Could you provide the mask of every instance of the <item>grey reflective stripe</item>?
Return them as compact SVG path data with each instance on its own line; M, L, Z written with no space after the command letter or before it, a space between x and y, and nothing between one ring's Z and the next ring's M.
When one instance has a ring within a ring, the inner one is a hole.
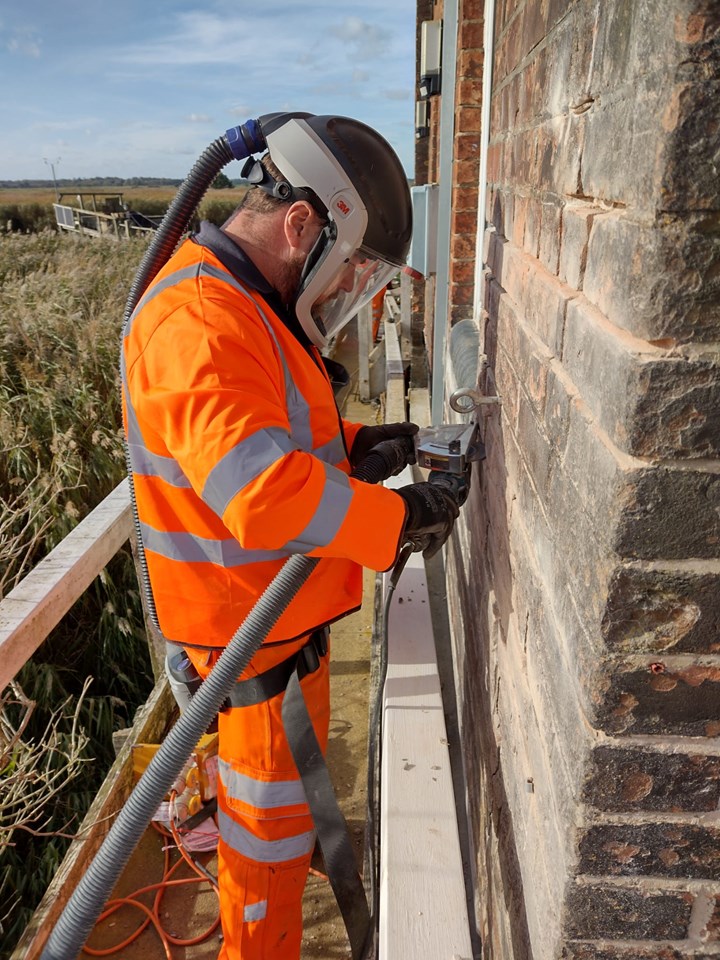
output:
M174 458L152 453L145 445L134 408L132 404L127 386L124 354L121 359L121 365L122 387L125 399L127 431L127 444L134 473L144 476L157 476L173 486L188 489L191 485L180 466Z
M314 456L328 463L333 466L337 466L341 462L346 459L346 454L344 444L339 432L331 440L319 447L315 448L311 451Z
M267 899L253 904L246 904L243 913L243 922L255 922L263 919L266 917L267 907Z
M313 830L278 840L271 841L260 839L248 831L222 810L218 810L217 816L220 835L224 843L241 855L256 862L267 863L278 863L293 860L312 853L315 841L315 831Z
M282 428L268 428L259 430L244 439L225 454L209 473L202 492L202 498L221 518L229 503L238 492L270 466L298 447Z
M172 486L180 488L190 488L191 484L174 458L154 454L141 445L128 443L128 448L134 473L143 476L157 476Z
M286 559L289 554L287 550L250 550L242 548L234 538L219 540L199 537L189 533L160 531L146 524L140 523L144 548L171 560L196 563L212 563L226 568L256 563Z
M320 501L311 520L298 538L285 544L285 549L293 553L306 553L318 547L327 546L337 534L348 512L353 494L348 478L342 471L323 463L326 474L326 481Z
M225 761L219 759L219 774L227 795L230 798L261 809L270 809L287 806L306 805L305 791L300 780L258 781L235 770ZM295 816L307 811L293 813Z
M178 270L159 281L145 293L136 306L128 320L123 331L123 337L128 337L134 320L141 310L158 295L167 289L187 279L197 278L200 273L200 264L195 264Z

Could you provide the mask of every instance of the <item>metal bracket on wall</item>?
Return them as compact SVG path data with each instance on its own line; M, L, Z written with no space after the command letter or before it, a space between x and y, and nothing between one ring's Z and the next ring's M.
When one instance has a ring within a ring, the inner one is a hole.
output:
M491 406L499 407L502 403L502 399L498 396L486 396L477 390L469 388L459 388L452 393L449 400L450 407L456 412L462 414L471 414L477 412L482 408L493 407Z

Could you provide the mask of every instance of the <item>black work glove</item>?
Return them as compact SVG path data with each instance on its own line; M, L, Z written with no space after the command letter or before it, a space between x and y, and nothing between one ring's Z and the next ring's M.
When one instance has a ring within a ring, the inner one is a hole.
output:
M403 539L412 541L415 545L415 552L422 550L423 556L427 559L433 556L445 542L451 533L455 521L459 515L459 506L450 494L440 487L430 482L420 482L395 490L406 502L408 510Z
M410 422L395 423L373 426L363 426L356 434L350 454L350 461L352 466L356 466L362 461L372 448L384 441L406 436L411 437L418 432L418 425ZM415 463L414 445L408 442L408 454L405 464Z

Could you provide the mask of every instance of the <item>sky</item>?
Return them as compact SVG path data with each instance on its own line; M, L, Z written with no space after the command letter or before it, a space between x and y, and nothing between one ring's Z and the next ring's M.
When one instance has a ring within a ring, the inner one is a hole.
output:
M413 171L414 127L415 0L364 0L359 4L327 0L113 0L0 0L0 180L51 179L53 163L57 179L100 176L184 178L205 147L232 126L273 111L296 110L352 116L378 129L396 149L410 177ZM240 177L241 164L235 161L223 170L230 178Z

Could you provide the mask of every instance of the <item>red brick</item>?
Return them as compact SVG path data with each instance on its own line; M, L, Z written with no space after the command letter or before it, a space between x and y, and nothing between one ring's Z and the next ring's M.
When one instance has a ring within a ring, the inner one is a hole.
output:
M471 260L454 260L451 265L451 274L454 282L460 284L473 284L475 277L475 259Z
M461 106L456 114L456 133L478 134L481 129L481 111L480 107Z
M453 165L453 184L457 186L464 184L476 184L478 180L478 164L476 160L458 160Z
M454 260L472 260L474 264L476 241L476 232L466 234L456 235L451 238L451 258Z
M459 213L468 212L477 217L478 200L479 194L477 175L474 181L474 185L468 185L458 186L453 188L453 211Z
M464 78L459 80L457 90L456 101L458 105L480 106L482 101L482 84L480 78Z
M455 139L455 158L458 160L473 160L479 163L480 150L479 135L478 131L473 133L459 134Z
M454 208L451 217L451 230L453 234L459 233L466 234L476 231L477 217L477 208L470 207L464 210L458 210Z
M484 0L461 0L459 16L463 20L481 20L484 15Z
M458 283L450 282L450 293L449 297L450 301L453 305L461 305L472 306L474 298L474 284Z
M483 62L484 58L481 50L461 50L458 57L458 64L457 75L464 78L471 77L479 78L482 76Z
M461 49L482 49L484 40L484 24L482 20L475 20L473 21L462 21L459 25L459 45Z
M652 345L632 337L610 323L581 296L569 305L563 352L563 362L588 407L616 446L634 456L660 458L720 457L720 370L712 357L687 358L666 347Z

